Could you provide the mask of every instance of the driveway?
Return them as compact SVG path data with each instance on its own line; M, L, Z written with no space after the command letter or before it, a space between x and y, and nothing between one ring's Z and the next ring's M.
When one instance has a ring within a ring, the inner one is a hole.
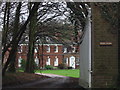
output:
M28 83L15 86L11 86L5 87L6 89L9 88L80 88L84 89L78 85L78 82L79 78L75 78L58 75L50 74L42 74L43 75L51 77L43 80L38 81L40 80L38 80L33 82ZM41 73L35 73L40 75L41 75Z

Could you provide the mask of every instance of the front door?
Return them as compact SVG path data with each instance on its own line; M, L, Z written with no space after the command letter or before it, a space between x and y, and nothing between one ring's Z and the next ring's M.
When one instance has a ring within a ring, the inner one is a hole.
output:
M69 60L70 65L69 66L73 68L75 68L75 57L73 56L71 56Z

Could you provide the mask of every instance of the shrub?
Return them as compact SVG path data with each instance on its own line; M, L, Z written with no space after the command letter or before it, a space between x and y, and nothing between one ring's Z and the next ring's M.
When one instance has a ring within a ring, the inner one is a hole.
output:
M68 69L74 69L72 67L68 67Z
M26 64L26 60L22 59L20 65L21 63L21 65L20 69L25 70Z
M67 69L67 68L66 64L62 63L58 65L58 68L61 69Z
M34 62L34 69L36 70L40 69L38 65Z
M53 67L54 70L58 69L58 67Z
M49 65L47 65L46 64L45 69L53 69L53 66Z
M21 63L21 67L18 69L22 70L25 70L26 64L26 60L22 59L20 65ZM39 68L35 62L34 63L34 69L39 69Z

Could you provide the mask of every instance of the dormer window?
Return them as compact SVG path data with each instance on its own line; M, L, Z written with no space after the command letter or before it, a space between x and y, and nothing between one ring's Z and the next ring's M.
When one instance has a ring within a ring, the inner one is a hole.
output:
M46 37L46 41L49 42L50 40L50 38L48 37Z
M64 53L67 53L67 48L64 48Z
M50 47L51 46L47 45L46 50L47 53L51 52L50 51Z
M76 48L75 47L71 48L73 49L72 52L75 53Z
M59 52L58 51L58 46L55 46L54 49L55 53Z
M21 44L18 48L18 53L22 53L22 47Z
M28 42L29 41L29 37L27 36L25 36L25 41Z

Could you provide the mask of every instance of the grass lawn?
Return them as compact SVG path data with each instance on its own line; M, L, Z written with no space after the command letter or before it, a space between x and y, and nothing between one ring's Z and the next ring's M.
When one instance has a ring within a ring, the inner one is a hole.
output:
M72 77L79 78L79 72L80 74L79 69L69 69L67 70L37 70L36 73L46 73L60 75Z

